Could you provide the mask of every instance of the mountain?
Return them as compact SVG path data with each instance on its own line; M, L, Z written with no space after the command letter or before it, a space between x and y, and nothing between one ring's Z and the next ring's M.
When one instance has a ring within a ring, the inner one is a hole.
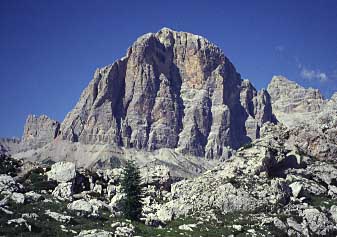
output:
M337 144L335 140L336 104L335 97L329 100L324 99L318 90L304 88L282 76L274 76L266 90L257 91L248 80L242 80L240 75L221 49L204 38L190 33L174 31L165 27L158 32L146 34L138 38L127 51L126 56L107 66L96 70L92 80L82 93L76 105L67 115L62 124L44 115L39 117L28 116L21 142L0 141L2 152L11 153L17 158L41 162L50 160L57 161L63 160L72 161L83 167L117 167L131 157L143 165L154 164L166 164L176 176L193 176L212 167L220 161L231 157L240 146L245 145L260 137L260 131L264 124L280 122L291 128L290 137L299 149L306 154L317 158L330 159L337 154Z
M47 144L57 137L59 133L60 124L58 121L51 119L47 116L46 115L42 115L38 117L34 115L29 115L27 119L25 124L24 129L22 140L22 145L28 149L32 149L41 147Z
M295 144L303 153L319 159L334 159L337 155L337 141L336 137L337 131L337 92L329 100L324 98L318 89L309 88L307 89L293 82L282 76L274 76L267 89L271 97L273 112L276 116L278 121L286 125L291 129L289 134L293 144Z
M279 121L285 124L289 127L294 127L305 120L309 121L313 119L316 115L318 113L323 110L323 108L327 102L322 95L318 89L309 88L307 89L301 86L294 82L289 80L285 77L281 76L274 76L268 86L267 90L271 97L272 101L273 112L276 116Z
M61 125L61 135L62 139L85 144L113 144L127 148L133 148L151 151L162 148L177 149L180 153L211 158L219 158L226 155L229 149L235 149L259 136L259 130L263 123L273 120L270 97L266 90L258 92L249 81L242 80L235 68L219 47L213 44L203 37L184 32L178 32L164 27L159 32L146 34L137 39L128 50L126 56L118 60L111 65L96 70L94 77L82 94L74 109L68 114Z

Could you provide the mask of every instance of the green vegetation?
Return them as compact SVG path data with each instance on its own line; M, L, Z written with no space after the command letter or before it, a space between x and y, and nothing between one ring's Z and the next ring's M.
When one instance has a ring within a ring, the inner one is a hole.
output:
M12 158L6 155L2 154L1 156L0 154L0 174L6 174L14 177L20 170L21 165L22 167L22 162L18 160Z
M320 209L323 207L329 209L331 206L336 205L337 205L337 200L335 199L333 199L327 196L311 196L309 200L309 203L313 206Z
M122 210L124 214L127 219L135 220L139 220L141 214L142 208L141 197L142 199L141 181L140 172L134 161L128 161L123 171L123 174L121 182L121 187L125 195L125 196L122 202Z
M253 145L250 141L249 143L247 143L243 145L242 144L242 149L247 149L253 147Z
M23 184L27 191L34 191L38 192L42 190L53 190L57 186L57 182L52 180L48 180L48 178L44 173L44 172L43 168L37 168L28 172L20 181Z

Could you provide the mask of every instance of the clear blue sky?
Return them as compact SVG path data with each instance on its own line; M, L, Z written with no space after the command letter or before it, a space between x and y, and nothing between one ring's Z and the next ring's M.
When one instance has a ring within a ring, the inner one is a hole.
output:
M1 82L0 105L1 110L0 123L0 137L21 136L26 116L31 113L39 115L44 113L57 120L62 121L67 112L71 110L77 101L82 91L92 78L95 69L111 63L125 54L126 50L136 38L144 33L157 31L164 26L177 30L191 32L204 36L222 48L244 78L250 79L258 89L266 86L273 75L281 74L306 86L319 87L327 97L337 90L337 0L289 0L277 1L269 0L223 1L174 0L168 1L86 0L77 1L59 0L0 0L0 78Z

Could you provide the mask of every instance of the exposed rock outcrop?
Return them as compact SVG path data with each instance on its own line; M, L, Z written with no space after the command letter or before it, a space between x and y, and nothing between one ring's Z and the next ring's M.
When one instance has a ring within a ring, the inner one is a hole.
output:
M273 112L276 116L279 121L285 124L290 127L294 127L300 123L304 121L309 121L315 118L316 114L322 111L326 103L326 101L320 91L316 89L310 88L307 89L288 79L282 76L274 76L269 84L267 89L271 97L272 103Z
M258 137L261 125L267 121L272 121L270 98L266 90L259 92L247 81L243 81L231 63L219 48L202 37L188 33L175 31L165 28L158 32L146 34L142 36L129 48L126 56L112 64L96 71L93 79L84 91L75 107L66 117L61 126L62 139L88 144L105 143L132 148L151 150L162 148L176 148L180 153L211 158L223 157L230 148L236 148Z
M0 155L2 154L6 154L15 153L19 151L20 147L20 139L14 138L0 138Z
M336 127L337 123L337 92L332 96L330 100L325 100L319 91L311 88L306 89L291 81L281 76L274 76L268 87L268 91L271 96L273 111L279 121L285 124L291 129L290 134L289 143L296 144L300 151L311 156L322 159L334 159L337 155L337 141L336 137L337 131Z
M56 121L51 119L45 115L40 115L42 116L37 117L34 115L29 115L26 121L23 134L21 147L24 149L33 149L41 147L52 141L58 135L60 126L60 123Z

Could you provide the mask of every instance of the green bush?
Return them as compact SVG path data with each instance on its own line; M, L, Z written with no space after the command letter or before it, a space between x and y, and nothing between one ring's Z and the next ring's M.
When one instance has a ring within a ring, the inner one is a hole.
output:
M3 154L1 155L0 156L0 174L6 174L14 177L15 176L16 176L18 172L19 172L22 165L22 162L18 160L14 159L9 156Z
M122 190L126 195L122 201L122 209L124 214L126 218L133 220L139 220L141 214L142 208L141 198L142 198L141 180L140 173L139 169L133 161L128 161L123 171L123 174L121 182L121 186Z
M30 171L23 177L21 181L25 188L30 191L31 191L52 190L56 188L57 184L57 182L53 180L48 180L48 178L44 173L44 172L43 168L37 168Z

